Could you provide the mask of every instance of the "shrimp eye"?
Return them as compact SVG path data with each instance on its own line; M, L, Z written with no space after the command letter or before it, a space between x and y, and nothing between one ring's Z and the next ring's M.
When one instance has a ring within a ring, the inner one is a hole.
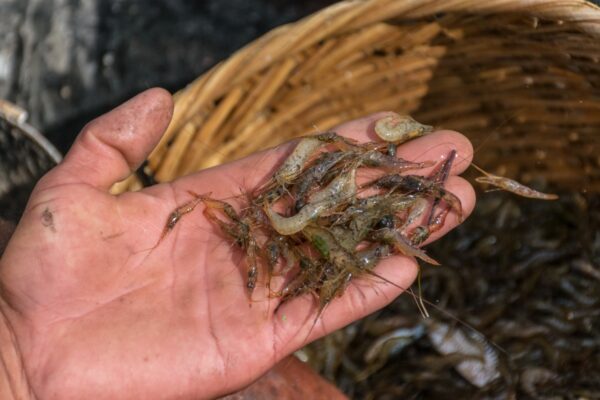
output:
M378 221L375 227L377 229L382 229L384 228L393 229L395 224L394 216L392 215L387 215L382 218L382 219Z
M424 189L424 185L422 181L416 177L414 176L409 176L411 175L404 177L405 178L402 183L402 188L405 189L403 190L420 192Z
M310 268L311 264L310 260L309 260L306 258L301 258L300 261L300 268L305 270Z
M294 210L296 213L300 211L305 205L306 204L304 200L300 199L298 200L297 200L294 206Z

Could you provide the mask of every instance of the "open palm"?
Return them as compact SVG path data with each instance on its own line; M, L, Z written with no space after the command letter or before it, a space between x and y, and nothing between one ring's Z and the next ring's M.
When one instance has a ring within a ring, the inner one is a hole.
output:
M278 306L280 300L270 297L262 284L257 286L250 303L245 288L245 267L242 254L230 246L201 214L202 205L183 217L159 243L169 213L192 198L188 191L211 194L214 198L230 198L240 194L240 188L253 188L271 174L275 166L292 148L290 144L138 192L112 196L107 189L139 165L156 143L171 118L171 95L157 88L140 95L86 126L64 161L40 181L31 198L21 221L0 262L1 306L10 321L18 341L29 384L38 398L206 398L220 396L249 384L284 357L309 342L391 302L402 290L389 284L356 281L340 299L334 299L312 331L316 309L309 295ZM409 159L438 160L452 148L459 150L453 174L464 171L473 153L469 142L456 132L442 131L412 142L399 149L399 154ZM401 287L410 286L418 267L412 258L397 256L384 260L376 271ZM362 141L369 139L371 127L378 115L344 124L336 132ZM461 178L452 175L447 186L461 198L466 216L471 210L475 201L471 187ZM434 240L457 224L453 215Z

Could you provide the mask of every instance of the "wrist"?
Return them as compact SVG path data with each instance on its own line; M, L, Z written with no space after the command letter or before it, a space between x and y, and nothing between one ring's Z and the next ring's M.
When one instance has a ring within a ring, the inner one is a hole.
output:
M30 390L17 340L7 315L7 305L0 297L0 399L13 400L11 399L26 400L34 398L33 392Z

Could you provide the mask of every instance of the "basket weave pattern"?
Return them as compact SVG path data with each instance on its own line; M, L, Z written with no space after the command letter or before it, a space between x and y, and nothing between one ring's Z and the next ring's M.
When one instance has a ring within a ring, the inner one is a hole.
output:
M363 0L342 2L293 24L280 27L245 47L175 95L176 103L174 118L165 136L149 158L147 169L161 183L185 174L232 160L300 135L328 129L342 122L382 110L390 110L410 114L423 123L463 132L474 142L477 162L494 172L528 181L541 177L561 188L600 191L600 158L597 154L600 117L600 9L585 1L528 0L461 1L455 0ZM141 186L134 176L115 186L114 191L135 190Z

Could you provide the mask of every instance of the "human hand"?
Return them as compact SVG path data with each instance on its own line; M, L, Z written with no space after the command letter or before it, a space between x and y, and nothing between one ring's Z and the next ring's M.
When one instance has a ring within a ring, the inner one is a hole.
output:
M245 288L246 271L241 258L202 215L201 206L181 219L157 246L169 213L190 199L189 190L222 199L238 195L240 187L252 188L260 184L293 147L291 143L227 164L136 192L114 196L107 193L110 186L136 169L156 144L168 124L172 111L171 96L163 90L152 88L86 126L63 161L37 184L22 218L0 261L0 309L9 321L18 344L26 376L33 393L40 398L148 399L155 398L210 398L232 392L252 382L280 360L303 345L368 314L392 301L402 290L389 284L369 282L378 289L353 281L343 296L332 301L313 329L312 325L317 309L310 297L298 298L277 307L279 299L270 297L264 285L257 285L250 306ZM461 198L465 217L472 211L475 198L471 186L457 175L469 165L473 150L468 140L456 132L440 131L400 146L398 155L413 160L438 160L454 148L459 152L446 187ZM394 256L382 261L376 272L401 287L409 287L418 272L414 258ZM335 131L361 141L366 141L379 114L342 125ZM430 239L437 239L457 224L456 216L450 214L444 227Z

